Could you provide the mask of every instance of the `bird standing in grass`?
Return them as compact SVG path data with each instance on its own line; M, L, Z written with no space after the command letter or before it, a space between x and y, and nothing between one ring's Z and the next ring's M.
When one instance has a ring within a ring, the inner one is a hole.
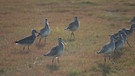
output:
M53 65L55 57L56 59L57 57L57 61L59 64L59 57L63 54L64 50L64 45L62 39L63 38L58 38L58 45L52 48L50 52L47 54L42 55L45 56L49 56L53 58L52 61L52 65Z
M109 57L110 60L110 56L114 53L115 47L114 35L111 35L110 40L110 42L103 46L101 50L96 53L100 54L104 54L104 60L106 63L106 57Z
M40 44L42 38L45 38L45 44L46 42L46 38L50 33L50 29L49 24L47 19L45 19L45 27L41 29L37 37L40 36L39 43Z
M29 50L29 46L33 44L36 38L36 34L34 34L38 32L36 30L32 30L32 35L24 38L20 40L14 42L17 44L19 44L24 45L23 50L25 50L25 46L28 46L28 50Z
M70 40L72 37L73 36L75 40L74 31L75 31L79 28L80 24L78 20L78 17L75 17L73 22L71 22L67 28L64 29L67 30L71 31L71 36Z

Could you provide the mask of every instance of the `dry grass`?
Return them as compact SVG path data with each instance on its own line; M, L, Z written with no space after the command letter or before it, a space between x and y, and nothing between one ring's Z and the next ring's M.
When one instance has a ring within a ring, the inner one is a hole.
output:
M109 41L109 35L116 32L123 27L128 28L130 27L128 20L134 16L134 12L135 0L126 1L128 0L67 0L22 0L1 0L0 3L0 41L0 69L0 76L38 76L95 76L134 76L135 72L135 60L134 62L135 56L135 47L135 43L134 34L128 39L129 43L134 47L130 48L125 43L122 53L121 57L117 59L116 64L112 64L109 60L106 65L103 64L103 60L102 56L95 54L105 43ZM27 53L21 52L22 46L18 45L16 46L13 42L30 34L32 29L36 29L38 31L44 26L44 22L43 22L45 18L48 18L51 29L51 33L48 37L46 46L39 47L35 45L37 44L38 38L34 44L30 47L31 51ZM53 66L51 64L51 58L43 57L42 54L47 53L53 46L57 44L57 37L62 37L67 44L65 47L65 51L64 54L61 58L61 63ZM76 41L69 41L70 31L64 31L64 28L73 20L74 16L78 16L81 24L79 30L75 32L76 37Z

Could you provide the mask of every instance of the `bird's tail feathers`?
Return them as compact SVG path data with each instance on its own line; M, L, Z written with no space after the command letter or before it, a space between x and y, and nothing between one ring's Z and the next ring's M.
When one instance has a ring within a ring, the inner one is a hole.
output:
M100 51L98 51L97 54L100 54Z
M66 30L67 30L67 28L63 29Z
M100 49L97 53L97 54L101 54L102 53Z
M18 45L18 41L15 41L15 44Z
M45 54L42 56L49 56L49 54Z
M130 22L132 22L132 20L127 21Z
M69 28L65 28L64 30L69 30Z

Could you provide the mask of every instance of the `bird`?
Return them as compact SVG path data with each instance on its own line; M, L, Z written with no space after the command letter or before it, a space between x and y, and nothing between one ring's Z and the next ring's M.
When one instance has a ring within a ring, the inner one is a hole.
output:
M40 43L42 38L45 38L45 44L46 42L46 38L50 33L50 29L48 21L48 19L43 20L45 21L45 25L44 28L42 28L37 36L37 37L41 37L39 39L39 45Z
M30 51L29 46L33 44L36 38L36 33L39 33L37 31L33 29L32 31L32 35L26 37L20 40L14 42L17 44L19 44L24 45L23 50L25 50L25 46L28 46L28 51L29 49Z
M106 57L109 57L110 60L110 55L112 55L114 53L115 47L114 35L111 35L110 38L110 42L109 42L102 47L101 50L98 51L97 54L104 54L104 60L106 63Z
M129 22L134 24L135 22L135 16L130 20L129 21Z
M127 29L123 28L122 30L126 32L127 37L129 37L134 31L135 24L131 24L131 25L130 29Z
M59 64L59 57L63 54L64 50L64 44L62 40L62 38L58 38L58 45L52 48L49 53L43 55L43 56L47 56L52 57L52 66L54 62L55 57L56 59L57 57L57 61Z
M80 24L79 20L78 22L78 18L77 15L74 19L74 21L69 24L67 28L64 29L67 30L71 31L71 35L70 40L72 37L73 36L75 40L74 31L75 31L79 28Z

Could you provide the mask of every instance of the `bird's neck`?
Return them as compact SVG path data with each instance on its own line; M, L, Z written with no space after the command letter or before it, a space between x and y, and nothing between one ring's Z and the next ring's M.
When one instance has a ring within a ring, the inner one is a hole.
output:
M49 28L49 24L47 23L45 23L45 28Z
M122 34L125 39L126 37L127 36L125 32L122 33Z
M114 38L112 36L110 39L110 44L115 44Z
M131 26L130 31L129 29L130 33L133 33L134 29L135 28Z
M65 47L64 46L63 42L58 42L59 46Z
M123 42L124 39L121 33L120 38Z
M78 26L79 26L79 22L78 19L75 19L74 21L77 25Z
M74 22L78 22L78 19L75 19Z
M32 36L36 36L34 32L32 32Z

